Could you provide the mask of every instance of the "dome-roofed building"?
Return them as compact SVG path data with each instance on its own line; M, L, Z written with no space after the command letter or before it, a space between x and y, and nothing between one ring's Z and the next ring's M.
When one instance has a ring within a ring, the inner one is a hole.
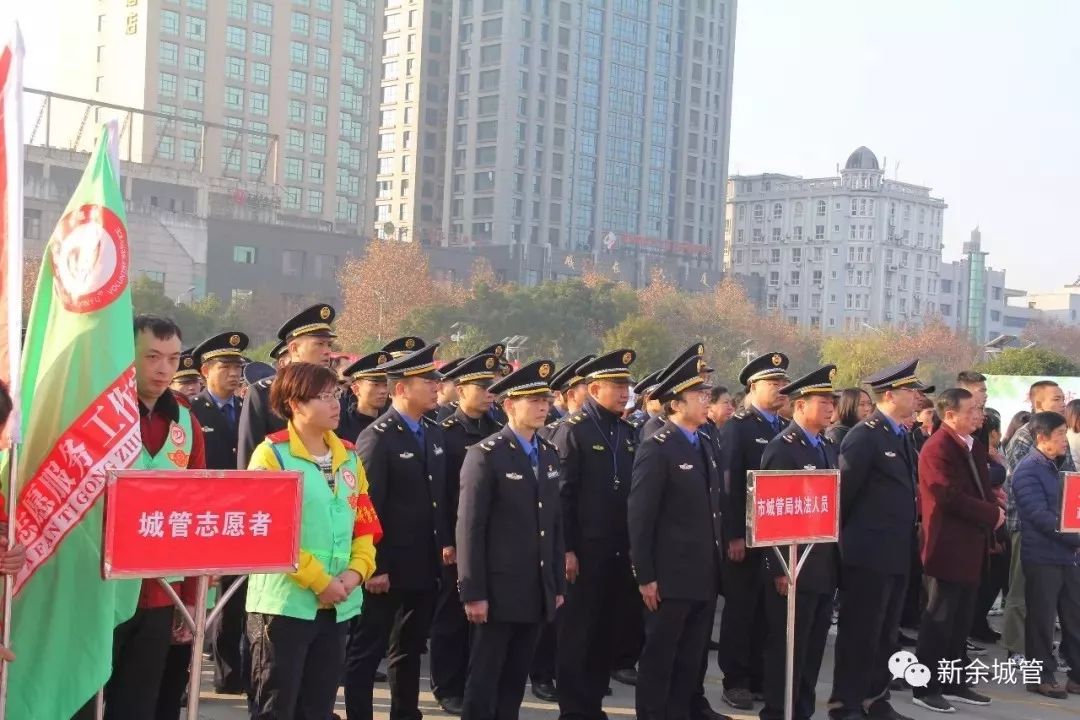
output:
M879 170L880 168L878 160L876 156L871 150L864 146L861 146L851 153L847 160L845 167L846 170Z

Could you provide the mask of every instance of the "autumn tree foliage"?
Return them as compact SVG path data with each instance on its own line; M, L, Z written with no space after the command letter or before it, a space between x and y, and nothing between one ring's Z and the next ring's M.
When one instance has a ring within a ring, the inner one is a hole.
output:
M431 277L428 259L419 244L386 240L372 240L360 257L347 259L339 271L339 282L343 304L336 326L341 346L347 350L359 351L384 342L396 336L403 321L409 314L421 308L441 304L454 306L460 303L461 297L450 284L437 282Z
M1080 327L1070 326L1055 320L1040 320L1027 326L1023 332L1022 339L1025 344L1035 342L1040 347L1048 349L1070 358L1080 359Z

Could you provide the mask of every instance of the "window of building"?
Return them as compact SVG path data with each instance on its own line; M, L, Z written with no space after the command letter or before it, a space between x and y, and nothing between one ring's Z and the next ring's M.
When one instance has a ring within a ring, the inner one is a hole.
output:
M775 263L781 263L781 250L778 248L770 249L770 262Z
M282 256L282 274L288 276L299 276L303 275L304 259L305 252L297 250L284 250Z
M481 36L481 40L496 39L501 36L502 28L502 18L493 18L495 19L484 20L482 24Z
M498 110L499 99L498 95L481 96L477 100L477 111L479 116L492 115L496 114Z
M174 66L178 64L179 52L179 45L170 42L161 41L159 45L159 64L164 65L169 65Z
M330 20L323 18L316 18L314 25L314 36L317 41L330 42L331 38L331 29Z
M159 75L159 95L167 97L176 97L178 79L175 74L162 72Z
M289 74L289 90L294 93L303 95L306 94L307 78L307 74L301 71L292 70Z
M328 99L329 89L329 81L327 77L317 75L313 77L313 91L316 99Z
M495 45L482 46L480 54L480 59L481 65L488 65L497 64L500 62L501 54L501 44L493 44Z
M780 271L770 271L769 274L768 285L771 287L779 287L780 283Z
M204 41L206 36L206 22L204 18L188 15L185 19L185 34L188 39L198 41Z
M265 63L253 62L251 77L253 84L261 86L266 86L269 84L270 72L270 65Z
M270 55L271 41L270 35L253 31L251 38L252 38L251 49L252 53L256 55L268 57Z
M232 261L244 264L255 264L255 248L250 245L232 245Z
M185 78L184 83L184 96L186 100L194 102L202 102L204 98L204 84L202 80L191 78Z
M755 221L759 221L763 220L764 214L764 206L759 203L753 206L753 217Z
M235 80L243 82L246 74L245 69L245 59L230 56L226 57L225 68L226 77Z
M314 64L317 69L328 70L330 63L330 56L329 49L316 46L314 53Z
M308 44L300 41L290 41L290 60L293 64L304 65L308 65Z
M816 213L818 217L825 217L827 210L827 203L823 200L819 200L817 203L817 208Z
M175 138L167 135L160 136L156 152L156 155L161 158L167 160L172 160L175 156Z
M825 225L815 225L815 240L824 240L825 236ZM834 254L838 252L838 248L833 248Z
M162 33L173 34L178 34L180 27L180 16L178 12L169 10L163 10L161 14L161 29ZM99 30L103 29L99 20Z
M783 216L783 206L781 202L777 202L773 204L773 219L781 219Z
M251 114L260 115L267 115L269 110L269 98L268 94L259 92L251 92L249 96L249 106Z
M291 18L291 26L292 32L306 36L310 33L310 16L306 13L293 11Z
M297 100L290 100L289 105L289 119L291 122L302 123L306 122L307 103Z
M194 165L197 161L199 153L199 146L198 141L186 139L181 142L181 160L186 163Z

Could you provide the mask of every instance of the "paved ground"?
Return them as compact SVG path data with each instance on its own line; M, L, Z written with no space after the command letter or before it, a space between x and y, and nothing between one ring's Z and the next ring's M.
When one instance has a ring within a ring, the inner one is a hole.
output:
M1080 695L1061 701L1049 700L1027 692L1022 686L984 684L977 689L995 699L989 707L959 708L957 713L946 716L919 708L912 704L910 693L894 693L894 705L898 711L917 720L936 720L947 717L957 720L1077 720L1080 716ZM207 720L246 720L246 704L239 698L216 696L211 692L204 692L200 718ZM759 704L752 713L736 713L722 703L720 677L712 654L706 692L714 709L731 715L738 720L756 720ZM634 717L633 689L613 682L614 693L606 702L605 709L612 720ZM557 705L538 701L527 691L521 715L522 720L558 720ZM823 702L830 691L834 636L830 640L823 666L823 677L818 690L820 708L815 718L826 718ZM447 720L451 717L442 712L430 692L421 694L421 709L426 717ZM388 717L389 695L385 685L376 686L375 710L377 720L384 720ZM991 647L989 654L980 659L990 666L994 658L1004 660L1005 652L999 647ZM203 688L212 688L212 676L208 671L204 673ZM339 714L344 717L343 696L339 695ZM425 665L421 688L428 687Z

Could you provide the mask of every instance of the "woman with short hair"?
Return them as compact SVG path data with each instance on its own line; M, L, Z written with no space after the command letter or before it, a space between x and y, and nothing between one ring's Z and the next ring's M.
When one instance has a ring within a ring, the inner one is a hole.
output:
M356 590L375 568L375 544L381 536L381 527L370 500L364 468L352 445L335 435L340 411L336 373L325 366L298 362L282 367L270 388L270 408L289 423L285 430L270 434L255 450L248 467L253 470L286 470L303 474L303 504L298 571L292 573L249 575L246 606L252 657L252 719L331 718L344 665L347 621L359 614L363 595Z

